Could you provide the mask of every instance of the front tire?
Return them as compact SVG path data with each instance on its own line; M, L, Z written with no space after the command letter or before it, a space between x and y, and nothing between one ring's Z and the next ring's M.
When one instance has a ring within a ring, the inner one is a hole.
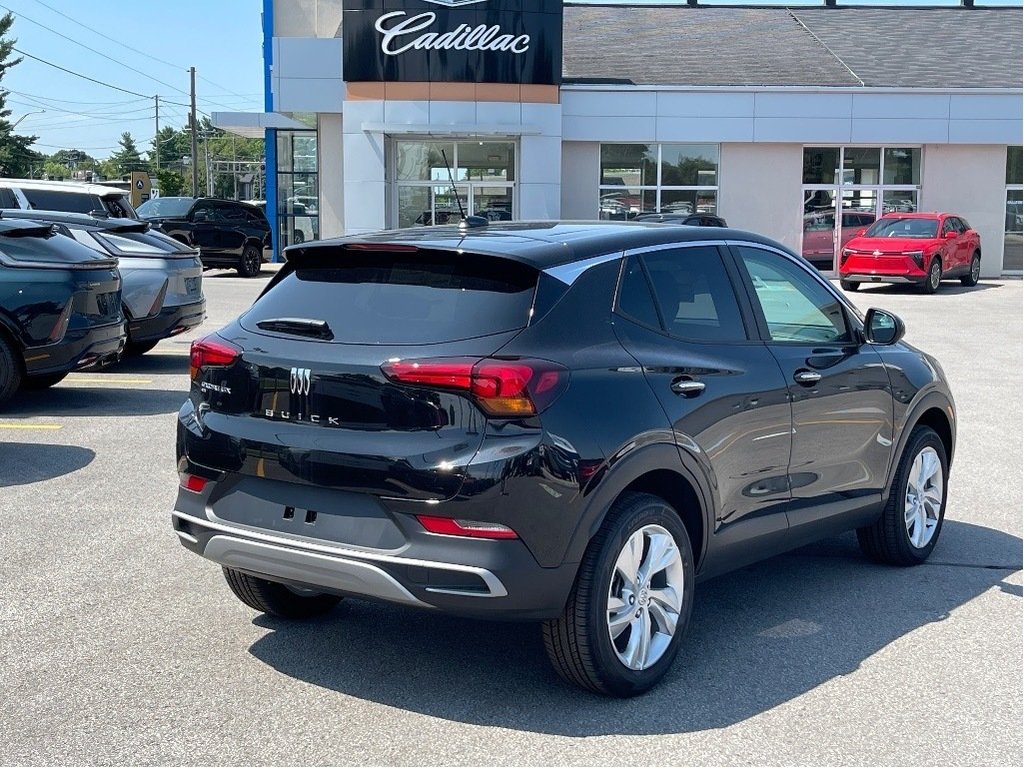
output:
M934 258L929 267L928 275L922 285L923 292L927 294L934 294L938 289L941 281L942 273L942 266L939 258Z
M860 286L859 282L844 280L846 279L840 279L840 285L843 290L849 292L856 292Z
M692 610L694 575L693 555L687 531L675 510L665 500L649 494L627 493L614 504L604 524L589 545L562 616L544 623L543 634L546 651L557 672L564 680L597 693L625 697L641 694L659 682L670 668L678 652Z
M263 613L283 618L296 619L305 619L321 615L333 609L342 598L338 596L311 592L307 594L290 588L283 584L269 581L223 566L224 576L231 590L240 601L252 608Z
M981 259L980 251L973 254L968 275L961 278L961 285L968 287L972 287L977 285L980 279Z
M881 517L873 525L857 529L858 541L865 554L877 561L894 565L907 566L920 564L926 560L936 545L943 524L948 485L948 460L945 448L937 433L928 426L916 426L913 431L901 458L890 495Z
M241 276L249 278L257 276L260 272L262 265L262 252L256 245L245 245L238 268L238 271Z
M20 363L13 347L0 334L0 404L14 395L20 387L22 382L22 375Z

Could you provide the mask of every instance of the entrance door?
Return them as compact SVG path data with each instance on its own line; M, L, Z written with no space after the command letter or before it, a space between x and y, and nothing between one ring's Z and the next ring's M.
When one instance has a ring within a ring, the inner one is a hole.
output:
M803 226L802 255L818 269L827 273L835 273L842 249L846 243L871 224L881 214L878 188L856 187L810 187L803 190L804 209Z

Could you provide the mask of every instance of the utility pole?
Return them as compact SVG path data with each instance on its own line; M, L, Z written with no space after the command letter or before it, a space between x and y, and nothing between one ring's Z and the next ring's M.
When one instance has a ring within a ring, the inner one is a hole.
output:
M192 197L199 197L198 174L198 160L197 137L198 126L196 116L196 90L195 86L196 72L195 67L190 67L191 91L191 107L190 114L191 136L191 156L192 178Z
M155 136L154 140L155 152L155 173L158 173L160 169L160 137L159 114L159 95L154 95L155 107Z

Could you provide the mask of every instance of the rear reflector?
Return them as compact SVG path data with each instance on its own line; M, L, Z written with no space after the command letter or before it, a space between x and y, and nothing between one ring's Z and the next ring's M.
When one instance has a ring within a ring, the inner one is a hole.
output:
M392 361L381 366L383 373L391 380L399 383L460 391L470 394L488 416L507 417L532 416L541 412L557 398L568 384L568 370L561 366L547 361L528 359L511 360L466 358Z
M423 515L417 515L418 520L428 532L432 533L466 537L496 539L514 539L519 538L514 530L501 524Z
M190 379L194 380L200 368L207 366L226 366L231 364L240 356L240 350L213 334L204 338L192 342L190 349Z
M209 481L205 478L198 476L185 473L181 473L179 483L181 487L191 492L196 493L202 492Z

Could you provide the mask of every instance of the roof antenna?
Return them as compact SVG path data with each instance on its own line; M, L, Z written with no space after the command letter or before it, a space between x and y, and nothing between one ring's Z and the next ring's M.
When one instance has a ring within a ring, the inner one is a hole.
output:
M461 220L459 225L460 229L476 228L483 227L488 225L488 219L478 216L467 216L457 189L451 167L447 160L445 150L441 149L442 158L450 180L451 188L460 212Z

